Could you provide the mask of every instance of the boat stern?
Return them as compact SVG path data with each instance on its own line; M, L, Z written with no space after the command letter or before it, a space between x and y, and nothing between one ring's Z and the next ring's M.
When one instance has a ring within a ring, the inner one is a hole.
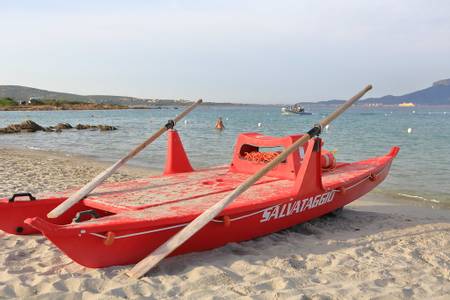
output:
M56 198L45 198L37 199L27 192L13 195L9 198L0 199L0 229L11 234L21 235L38 234L38 230L24 221L28 218L37 217L47 220L46 214L49 212L65 200L66 198L62 197ZM51 221L57 224L64 224L70 222L75 216L77 212L84 209L85 207L82 203L78 203L62 216L61 216ZM29 199L24 199L26 197Z

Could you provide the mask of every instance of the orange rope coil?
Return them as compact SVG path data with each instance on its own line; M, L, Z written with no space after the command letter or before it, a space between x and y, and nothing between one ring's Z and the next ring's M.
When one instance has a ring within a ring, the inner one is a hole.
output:
M250 152L245 152L244 155L244 159L251 161L258 162L267 163L274 159L275 158L281 153L279 152L263 152L254 151Z
M271 161L278 156L281 152L264 152L253 151L249 152L244 152L243 158L249 161L260 163L267 163ZM333 151L329 151L322 149L321 161L321 165L322 169L327 170L333 170L336 166L336 160Z

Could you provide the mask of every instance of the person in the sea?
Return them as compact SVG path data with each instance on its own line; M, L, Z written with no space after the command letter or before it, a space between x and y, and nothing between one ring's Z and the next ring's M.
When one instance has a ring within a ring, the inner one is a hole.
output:
M225 126L224 125L221 117L219 117L216 122L215 127L216 129L221 130L225 129Z

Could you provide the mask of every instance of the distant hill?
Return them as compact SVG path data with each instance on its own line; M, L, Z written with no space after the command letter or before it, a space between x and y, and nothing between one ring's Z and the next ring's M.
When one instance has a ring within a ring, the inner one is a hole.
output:
M147 99L124 96L102 95L80 95L69 93L63 93L22 86L16 85L0 85L0 98L11 98L17 101L25 101L31 98L51 99L67 101L76 101L92 103L131 106L167 106L172 105L176 106L185 105L190 102L186 100L158 99ZM412 102L419 105L450 105L450 79L445 79L434 82L431 87L420 90L410 93L398 96L389 95L377 98L368 98L360 101L359 103L365 105L371 104L394 105L404 102ZM335 99L333 100L314 102L302 102L306 104L318 105L335 105L343 103L345 101ZM246 104L205 102L206 105L244 105Z
M81 95L69 93L64 93L16 85L0 85L0 98L11 98L17 101L26 101L31 98L50 99L69 101L78 101L83 102L104 104L127 105L182 105L187 103L190 101L182 100L160 99L146 99L124 96L100 95Z
M398 96L389 95L377 98L368 98L360 101L359 104L372 104L393 105L397 105L403 102L412 102L419 105L450 105L450 79L443 79L433 83L432 86L421 90ZM345 102L342 100L329 100L319 102L319 104L339 104Z
M149 99L125 96L103 95L81 95L69 93L64 93L16 85L0 85L0 99L5 98L11 98L18 102L23 101L27 101L31 98L46 99L69 101L74 101L92 103L101 104L129 106L132 108L144 108L150 106L154 107L157 106L181 106L190 104L192 101L180 99L175 100L173 99ZM240 106L253 105L251 104L228 103L211 102L205 101L202 105L213 106L226 106L231 105L236 106Z
M0 85L0 98L5 98L9 97L17 101L26 101L31 98L54 99L69 101L76 101L89 102L89 99L87 97L74 94L56 92L38 89L29 87L14 85Z
M397 104L404 102L412 102L416 104L423 105L450 105L450 79L445 79L434 82L432 86L427 88L403 95L397 96L390 95L378 98L369 98L364 100L365 103Z

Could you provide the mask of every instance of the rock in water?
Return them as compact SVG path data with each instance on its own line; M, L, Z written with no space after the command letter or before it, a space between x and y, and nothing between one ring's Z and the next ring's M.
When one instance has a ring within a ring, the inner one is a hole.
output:
M107 125L97 125L81 124L77 124L75 128L79 130L89 129L94 130L98 129L101 131L108 131L117 130L117 128L113 126Z
M93 127L91 125L83 124L78 124L74 127L78 130L80 130L89 129Z
M21 132L21 128L20 124L12 124L10 125L8 125L5 129L7 134L8 133L16 133Z
M46 129L38 124L31 120L27 120L19 124L11 124L4 128L0 128L0 133L19 133L23 131L30 132L42 131L46 130Z
M68 129L72 129L73 127L72 128L71 124L67 123L58 123L55 127L56 130Z
M44 128L38 124L31 120L26 120L19 125L21 129L30 132L43 131L46 129Z
M99 131L108 131L117 130L117 128L113 126L107 125L98 125L97 128L101 130Z
M8 134L9 133L18 133L22 130L16 125L18 124L13 124L11 125L10 125L4 128L0 128L0 133Z
M0 128L0 134L17 133L24 132L22 131L31 132L41 131L50 132L62 132L62 130L69 129L73 128L71 124L67 123L60 123L55 126L51 126L46 128L43 127L31 120L27 120L19 124L11 124L4 128ZM75 126L76 129L81 130L88 129L93 130L108 131L117 130L117 127L109 125L95 125L83 124L79 124Z

